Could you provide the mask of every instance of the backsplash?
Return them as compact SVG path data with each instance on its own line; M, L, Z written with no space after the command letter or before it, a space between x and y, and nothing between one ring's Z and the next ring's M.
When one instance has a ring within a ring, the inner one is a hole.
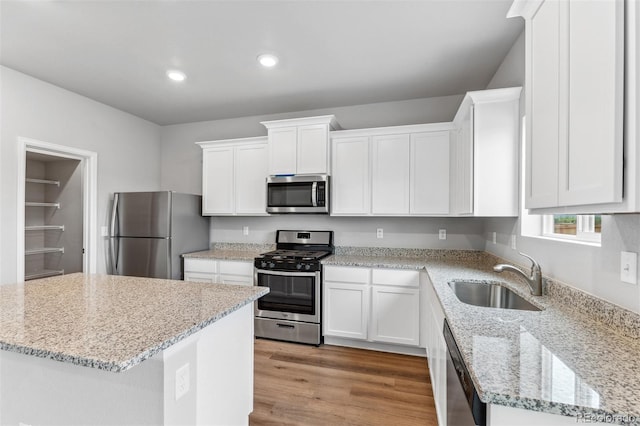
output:
M624 335L636 339L640 339L640 314L631 311L602 299L598 298L557 280L549 279L547 283L546 293L556 302L559 303L572 310L588 316L617 330Z

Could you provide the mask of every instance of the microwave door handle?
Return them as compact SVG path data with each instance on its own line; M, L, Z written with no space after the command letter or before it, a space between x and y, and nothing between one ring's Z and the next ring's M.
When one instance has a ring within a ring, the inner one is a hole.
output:
M317 182L313 182L312 185L312 201L311 199L312 205L313 207L317 207Z

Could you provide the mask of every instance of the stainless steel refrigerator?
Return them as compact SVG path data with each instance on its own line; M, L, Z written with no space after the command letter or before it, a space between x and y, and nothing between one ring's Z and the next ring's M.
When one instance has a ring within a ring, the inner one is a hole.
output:
M162 192L123 192L114 194L110 222L109 254L110 274L145 277L175 279L182 279L183 273L181 254L209 248L209 218L201 216L201 196L164 191Z

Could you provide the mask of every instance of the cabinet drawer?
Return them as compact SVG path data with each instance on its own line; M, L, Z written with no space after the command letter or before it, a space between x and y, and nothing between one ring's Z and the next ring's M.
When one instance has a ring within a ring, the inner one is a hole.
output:
M372 284L377 285L406 286L404 287L419 287L419 271L415 270L406 270L384 269L373 269L372 274Z
M243 285L252 286L253 284L253 277L248 276L244 275L232 275L220 274L217 281L220 283L225 284Z
M253 263L249 262L239 261L224 261L222 260L218 262L218 272L221 274L237 275L248 276L253 276Z
M216 274L197 272L185 272L184 277L184 281L199 282L213 283L217 282L217 276Z
M340 282L364 284L368 284L370 281L370 269L366 268L343 267L335 266L324 266L324 281Z
M185 272L195 272L216 273L216 261L212 259L206 259L184 258L184 268Z

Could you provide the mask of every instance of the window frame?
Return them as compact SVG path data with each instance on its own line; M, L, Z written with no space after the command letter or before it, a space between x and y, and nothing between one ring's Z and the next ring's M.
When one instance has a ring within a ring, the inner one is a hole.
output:
M542 229L541 236L551 238L578 242L601 243L601 233L595 232L596 215L576 215L576 235L566 234L561 234L553 232L554 228L554 214L548 214L546 215L542 215Z

